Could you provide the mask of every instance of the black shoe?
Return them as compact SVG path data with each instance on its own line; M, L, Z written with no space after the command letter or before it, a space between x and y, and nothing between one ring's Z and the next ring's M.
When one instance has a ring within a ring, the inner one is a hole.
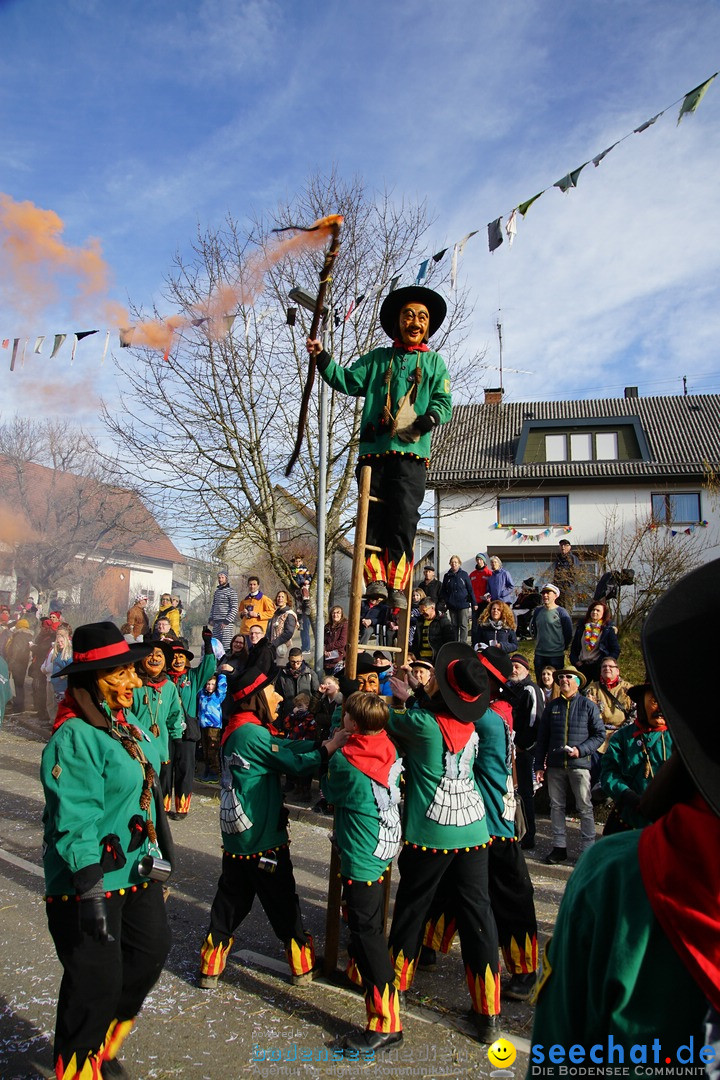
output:
M567 848L553 848L551 852L543 860L545 864L552 865L567 861Z
M437 965L437 956L435 950L423 944L418 961L418 969L424 971L431 971L436 969Z
M101 1075L104 1080L108 1080L108 1078L116 1078L116 1080L129 1080L130 1075L126 1070L118 1059L116 1058L103 1062L101 1068Z
M312 808L314 813L318 814L327 815L331 813L329 805L324 797L321 797L318 801Z
M526 1001L532 996L536 981L536 973L528 973L526 974L517 974L513 975L507 987L502 994L507 998L518 1001Z
M389 593L388 602L388 606L393 610L408 610L407 597L403 591L396 589L391 589Z
M388 599L388 592L387 585L382 581L373 581L368 584L365 590L365 598L374 598L379 597L383 599Z
M521 849L526 850L534 850L536 845L535 842L535 838L530 836L526 835L520 842Z
M403 1035L402 1031L387 1033L383 1033L365 1030L361 1032L354 1032L347 1035L343 1041L343 1046L348 1049L357 1050L361 1053L375 1052L399 1045L403 1042Z
M213 989L217 987L219 979L219 975L208 975L200 973L197 977L196 985L202 989Z
M478 1041L485 1044L491 1044L497 1040L501 1033L501 1020L499 1015L486 1015L477 1013L471 1011L471 1018L474 1024Z

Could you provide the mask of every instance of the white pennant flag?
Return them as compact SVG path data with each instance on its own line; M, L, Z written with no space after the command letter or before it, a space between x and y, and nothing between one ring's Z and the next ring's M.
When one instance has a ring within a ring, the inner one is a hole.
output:
M34 350L34 354L41 354L42 346L46 337L44 336L38 336L35 343Z
M457 270L459 260L463 253L465 245L469 239L477 233L477 229L466 235L460 242L454 245L452 259L450 285L451 289L456 290L457 286Z

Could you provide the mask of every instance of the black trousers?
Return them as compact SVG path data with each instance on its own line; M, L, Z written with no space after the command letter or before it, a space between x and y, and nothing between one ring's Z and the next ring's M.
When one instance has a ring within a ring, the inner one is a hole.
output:
M276 850L277 865L273 873L261 870L259 858L234 857L223 852L222 869L211 910L208 940L211 936L214 947L227 947L237 928L249 913L257 896L277 937L288 949L293 941L301 947L311 944L312 938L304 932L291 859L287 846Z
M369 504L367 535L367 544L381 548L380 562L384 564L385 576L381 578L392 588L403 588L412 570L414 545L421 505L425 494L427 469L424 460L408 454L389 454L360 460L356 472L358 479L361 467L369 464L372 470L370 494L384 502ZM377 568L373 564L379 557L371 556L366 563L366 582L378 578Z
M196 743L191 740L171 740L170 761L161 765L160 782L166 812L174 811L179 814L185 814L189 811L192 794L195 766Z
M49 928L63 972L58 1001L54 1047L55 1063L61 1058L66 1067L75 1053L79 1073L86 1058L98 1052L113 1021L123 1022L132 1020L138 1013L147 994L159 978L170 947L171 939L161 884L152 881L147 887L138 886L137 891L114 892L106 899L109 934L113 940L98 942L80 931L78 905L72 896L67 902L55 897L46 904Z
M384 898L384 884L382 880L370 883L344 881L343 892L347 908L348 927L350 932L349 952L361 976L365 997L368 1029L385 1033L401 1030L396 991L394 985L394 973L383 928Z
M529 842L534 842L536 830L533 778L534 764L534 749L525 750L517 748L516 753L516 765L518 792L522 799L525 813L527 828L526 836Z
M425 851L406 844L398 858L400 877L389 940L390 950L394 965L396 986L402 991L412 984L428 911L439 887L452 895L465 970L474 1012L496 1016L500 1010L498 935L490 904L488 880L488 847L444 853Z

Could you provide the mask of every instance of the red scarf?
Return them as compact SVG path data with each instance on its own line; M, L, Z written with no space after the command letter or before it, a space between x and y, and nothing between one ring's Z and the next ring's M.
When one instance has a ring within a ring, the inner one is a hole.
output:
M466 722L461 722L451 715L437 713L436 719L442 733L444 741L453 754L461 753L475 731L474 724Z
M427 343L422 343L418 345L406 345L401 341L397 339L393 339L393 347L397 350L406 353L430 351Z
M690 803L679 803L655 823L646 827L640 836L638 854L641 876L652 910L673 947L699 988L716 1010L720 1010L720 917L718 913L718 897L720 893L720 861L716 858L720 845L720 820L698 792Z
M67 689L59 704L57 712L52 729L53 734L70 718L81 718L81 711L77 703ZM118 710L113 718L119 723L127 725L123 710Z
M261 722L255 714L248 712L238 712L230 717L221 739L221 745L223 745L231 733L240 727L249 723L261 726Z
M496 699L490 702L490 708L498 714L504 721L511 732L513 729L513 716L511 703L504 699Z
M381 730L376 732L351 734L350 738L341 751L350 763L365 775L385 787L389 788L389 773L397 757L395 748L385 731Z
M620 676L619 675L612 680L601 677L600 681L602 686L603 686L609 690L611 690L619 684L620 680Z
M145 685L149 686L157 690L162 688L168 680L168 674L164 671L157 677L157 681L147 678Z

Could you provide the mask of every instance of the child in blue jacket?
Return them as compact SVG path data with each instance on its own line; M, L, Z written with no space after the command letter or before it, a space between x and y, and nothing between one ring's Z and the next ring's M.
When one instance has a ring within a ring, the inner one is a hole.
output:
M216 676L212 676L198 695L198 720L201 731L201 737L205 766L205 773L202 778L203 782L218 783L220 775L219 752L222 730L222 706L227 690L226 676L221 673Z

